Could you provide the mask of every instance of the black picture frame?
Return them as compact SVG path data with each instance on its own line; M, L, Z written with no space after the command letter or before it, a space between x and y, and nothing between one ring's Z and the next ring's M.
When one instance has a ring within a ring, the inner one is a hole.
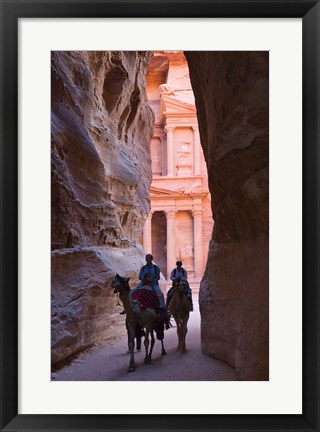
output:
M0 0L1 10L1 150L1 189L0 198L1 220L1 257L0 261L1 287L1 343L0 347L1 359L0 431L160 431L216 431L220 430L237 431L319 431L319 425L319 283L319 121L320 33L320 3L314 0L218 0L200 0L196 1L180 0L165 0L71 1L28 1ZM102 17L125 17L129 18L165 17L266 18L302 18L303 32L303 327L303 413L299 415L62 415L22 415L18 412L18 213L18 18L98 18Z

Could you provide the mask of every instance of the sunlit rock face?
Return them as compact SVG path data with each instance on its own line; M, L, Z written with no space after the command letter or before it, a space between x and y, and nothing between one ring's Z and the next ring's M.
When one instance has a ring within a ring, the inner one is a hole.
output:
M52 249L70 248L76 245L86 246L101 245L127 246L128 241L136 242L141 233L145 217L149 210L149 190L151 178L151 164L149 144L152 133L153 114L146 102L145 87L145 74L149 60L149 53L123 52L53 52L52 58Z
M51 357L53 365L77 352L89 347L94 343L104 340L114 341L125 333L124 318L118 314L123 309L119 301L118 295L110 288L110 284L116 273L131 277L129 282L132 288L139 282L137 275L144 255L141 248L110 248L105 247L98 247L60 249L52 252L51 266L52 282L51 288L52 310L52 335L51 340L52 346Z
M234 366L239 380L268 380L269 313L268 298L269 275L268 207L269 197L268 152L268 52L186 52L196 102L201 140L208 168L209 186L212 198L212 208L215 227L209 249L207 266L200 290L201 329L202 343L204 353L227 362Z
M52 296L52 362L57 363L75 352L103 339L113 338L120 333L124 333L124 317L118 317L119 307L116 313L115 297L110 288L111 279L116 273L135 278L144 260L144 252L138 244L150 206L149 190L151 181L150 141L152 136L154 117L147 103L145 88L145 78L151 53L145 52L52 52L52 81L51 158L52 180L51 184Z

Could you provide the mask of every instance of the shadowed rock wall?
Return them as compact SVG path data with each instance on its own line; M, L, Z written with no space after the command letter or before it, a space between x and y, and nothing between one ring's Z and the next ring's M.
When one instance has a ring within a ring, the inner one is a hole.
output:
M268 122L268 52L185 52L189 66L191 80L195 96L201 140L208 169L209 185L212 198L212 210L215 223L213 235L210 245L206 270L200 288L201 334L204 353L227 362L235 367L238 380L268 380L269 326L268 287L269 283L268 198L269 187L268 172L269 161Z
M52 363L54 364L102 339L111 339L124 332L123 319L118 319L118 310L115 314L116 298L110 288L111 278L117 273L133 277L132 285L138 282L135 278L144 260L144 252L138 244L146 217L150 209L149 191L151 180L150 140L152 136L154 117L147 103L145 78L151 52L52 52L52 84L51 157L52 181L51 185L52 209L51 215L52 265L51 293L52 297Z

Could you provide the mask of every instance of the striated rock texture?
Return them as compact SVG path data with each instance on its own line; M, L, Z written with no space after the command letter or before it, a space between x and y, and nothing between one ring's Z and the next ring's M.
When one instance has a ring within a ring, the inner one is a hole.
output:
M51 189L52 291L52 364L58 363L70 355L100 340L111 338L124 331L124 318L118 315L121 308L116 311L115 296L110 288L111 279L115 273L135 277L144 261L144 252L138 244L146 217L150 209L149 191L151 180L150 142L153 131L154 116L147 103L144 80L152 52L52 52L51 158L52 180Z
M227 362L234 366L239 380L268 380L269 314L268 297L269 275L268 206L269 199L268 160L269 149L268 140L268 52L184 52L189 64L191 80L195 96L201 140L208 168L209 186L212 198L212 208L215 225L210 245L206 270L200 288L201 334L204 353Z
M116 273L131 276L130 283L132 287L138 283L137 272L141 265L144 254L141 248L110 248L100 247L61 249L52 252L51 266L52 282L51 288L52 296L52 314L51 357L53 365L77 352L82 350L101 340L115 340L125 333L124 317L118 315L122 308L119 304L118 297L110 288L110 282Z

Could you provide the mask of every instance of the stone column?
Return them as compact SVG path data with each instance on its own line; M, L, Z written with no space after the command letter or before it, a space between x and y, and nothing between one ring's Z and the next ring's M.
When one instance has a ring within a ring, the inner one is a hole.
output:
M148 216L145 223L143 231L143 248L146 254L148 253L152 254L152 219L153 211L151 211Z
M174 144L173 133L175 128L167 126L166 125L165 130L167 134L167 176L173 176L174 174L174 164L175 160L174 149Z
M193 210L192 213L194 220L194 275L195 279L203 277L203 256L202 227L202 222L203 210Z
M201 152L202 150L200 141L199 130L198 126L192 126L193 130L193 142L194 162L194 175L199 176L197 175L201 175Z
M165 212L167 221L167 280L169 280L172 269L175 267L176 258L175 249L175 221L176 211L174 210L169 210Z
M161 135L160 139L161 143L161 160L162 158L161 167L161 174L162 176L166 176L167 174L167 169L166 165L167 163L166 152L165 139L164 135Z

